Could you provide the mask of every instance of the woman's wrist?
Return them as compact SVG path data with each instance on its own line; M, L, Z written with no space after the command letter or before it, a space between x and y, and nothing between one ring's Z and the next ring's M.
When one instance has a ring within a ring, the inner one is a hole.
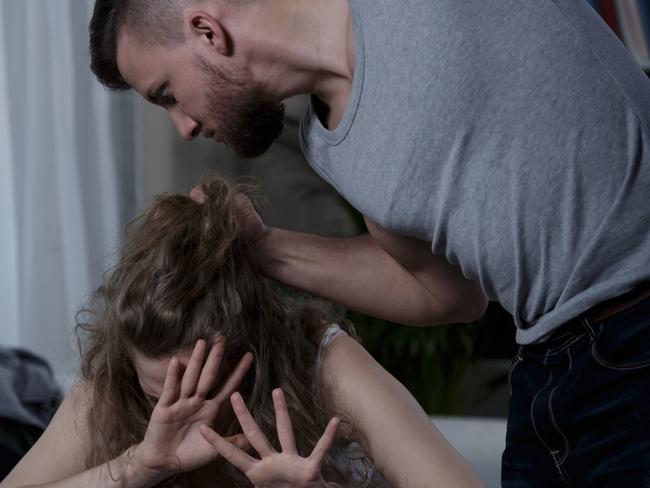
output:
M140 445L136 444L127 449L122 455L120 460L122 468L123 478L123 484L124 488L148 488L156 485L174 473L165 473L162 471L151 467L141 458L139 449Z

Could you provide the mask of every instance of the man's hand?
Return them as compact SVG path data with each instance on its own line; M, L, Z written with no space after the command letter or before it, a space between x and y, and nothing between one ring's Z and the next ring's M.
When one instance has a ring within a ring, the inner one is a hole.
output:
M203 193L202 185L196 185L190 192L190 197L197 203L201 204L205 203L205 202L207 198L204 192Z
M268 230L266 226L258 213L255 209L250 199L245 194L237 194L236 199L238 210L242 218L244 235L249 243L253 246L260 244L266 235Z
M431 243L417 238L393 234L366 218L370 235L341 238L333 238L307 234L270 227L266 227L248 199L241 195L240 206L244 221L244 231L254 248L255 256L263 274L269 278L369 315L404 324L427 326L472 321L481 316L489 301L478 283L465 277L459 267L448 262L445 256L432 253Z
M133 457L140 472L147 473L153 478L163 479L174 474L194 470L214 460L218 455L199 433L199 425L212 424L222 404L237 388L252 363L252 356L249 352L242 358L222 388L212 397L211 392L215 386L224 349L224 340L219 340L212 346L204 363L207 346L206 341L198 340L185 371L181 374L181 365L178 359L174 357L170 360L162 393L153 411L144 439L133 451ZM229 440L240 445L246 440L237 436Z
M320 467L327 452L334 442L340 419L336 418L331 420L309 457L303 459L297 452L290 418L282 390L276 389L273 393L273 400L276 413L276 425L282 452L275 451L249 412L241 396L237 392L231 396L231 403L245 436L262 458L255 459L206 426L201 426L201 434L213 447L215 451L241 470L256 487L293 488L312 486L323 486L322 484L314 485L320 480Z
M236 201L239 212L242 218L244 235L250 244L254 246L262 241L268 230L251 201L246 195L240 193L236 195ZM201 184L191 189L190 196L197 203L202 204L206 202L207 197L203 191Z

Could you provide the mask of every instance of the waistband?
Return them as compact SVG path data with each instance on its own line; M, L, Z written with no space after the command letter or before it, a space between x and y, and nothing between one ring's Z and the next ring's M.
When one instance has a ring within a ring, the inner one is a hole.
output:
M629 292L600 303L584 313L558 328L549 336L548 341L559 339L573 335L577 332L583 330L582 322L585 318L591 326L598 324L636 305L646 299L650 297L650 282L644 282L639 285Z

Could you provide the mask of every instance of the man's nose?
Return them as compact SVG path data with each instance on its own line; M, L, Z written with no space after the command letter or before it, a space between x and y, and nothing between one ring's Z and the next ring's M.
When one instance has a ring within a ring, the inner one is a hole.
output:
M185 140L193 140L200 134L201 128L201 124L186 114L179 110L169 110L169 114L179 133Z

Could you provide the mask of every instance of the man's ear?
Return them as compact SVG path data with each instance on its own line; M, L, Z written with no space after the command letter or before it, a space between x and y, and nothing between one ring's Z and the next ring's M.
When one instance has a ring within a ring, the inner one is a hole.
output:
M223 55L229 55L230 49L226 33L222 26L214 17L207 13L203 12L195 12L190 15L189 20L191 31L198 39L208 47L215 50Z

